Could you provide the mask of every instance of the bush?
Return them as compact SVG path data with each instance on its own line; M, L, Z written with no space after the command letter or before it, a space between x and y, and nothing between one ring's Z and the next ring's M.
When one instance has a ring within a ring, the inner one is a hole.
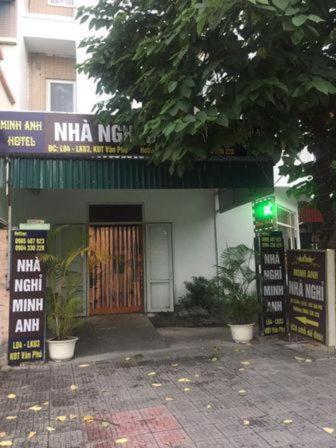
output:
M255 252L243 245L239 245L235 247L228 247L223 253L221 259L221 264L218 268L218 276L219 298L226 320L232 324L250 324L255 322L259 312L261 311L261 307L258 301L255 285L256 275L254 271L250 267L251 261Z
M196 308L202 308L210 312L214 310L218 302L217 300L215 288L213 280L209 280L203 277L198 277L194 276L191 281L186 281L185 285L187 292L180 300L179 305L183 308L187 309Z

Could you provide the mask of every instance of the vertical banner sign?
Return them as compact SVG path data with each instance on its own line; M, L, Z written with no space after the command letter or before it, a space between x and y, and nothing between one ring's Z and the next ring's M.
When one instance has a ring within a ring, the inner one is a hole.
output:
M285 269L285 261L283 237L281 232L273 231L275 232L262 233L259 238L259 245L261 260L261 293L263 309L262 324L264 335L282 334L286 332L285 297L285 284L286 280Z
M47 233L44 231L13 231L12 236L12 252L11 271L10 294L10 313L8 359L9 365L15 366L25 362L30 362L43 361L45 357L45 289L46 284L45 277L41 263L39 259L39 254L45 252L46 248L46 239Z
M325 251L310 251L292 250L287 252L288 286L288 299L289 313L290 331L304 336L325 344L326 340L326 257Z

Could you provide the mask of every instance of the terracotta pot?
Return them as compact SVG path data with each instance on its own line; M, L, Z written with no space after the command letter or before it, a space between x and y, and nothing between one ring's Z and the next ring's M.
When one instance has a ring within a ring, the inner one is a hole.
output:
M74 357L75 348L78 337L70 337L65 340L47 339L49 355L50 359L57 362L65 361L70 360Z

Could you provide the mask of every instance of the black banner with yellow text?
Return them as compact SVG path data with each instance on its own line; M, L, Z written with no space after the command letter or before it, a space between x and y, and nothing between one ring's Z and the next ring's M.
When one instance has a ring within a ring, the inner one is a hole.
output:
M326 253L323 251L312 251L292 250L287 252L288 288L288 298L290 330L292 333L296 333L322 343L326 344L326 308L327 304L326 295Z
M12 249L10 295L10 310L9 333L8 359L9 365L13 366L28 362L44 361L45 357L45 294L46 286L45 275L42 264L39 258L39 254L45 252L46 248L46 231L33 231L13 231L12 236Z

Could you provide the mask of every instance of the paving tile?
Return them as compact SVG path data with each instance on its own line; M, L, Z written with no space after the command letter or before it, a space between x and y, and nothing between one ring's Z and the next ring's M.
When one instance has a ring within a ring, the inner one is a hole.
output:
M336 434L327 434L322 428L327 426L336 428L336 390L334 385L336 374L336 358L299 364L294 358L297 352L278 340L264 339L257 343L236 352L237 346L219 341L198 349L158 352L154 357L128 361L123 358L92 362L85 368L79 368L79 362L56 365L52 364L0 371L0 432L5 432L15 448L121 448L116 442L119 438L127 438L126 448L192 448L336 448ZM239 371L243 360L250 360L250 365ZM42 407L37 413L28 409L35 404ZM217 362L208 361L213 352L219 357ZM189 378L191 383L179 383L178 378ZM79 386L75 392L69 388L72 384ZM58 416L66 416L66 421L57 421ZM7 399L10 393L16 393L15 399ZM154 388L151 383L161 383L162 387ZM246 389L246 396L238 394L241 389ZM285 419L292 419L292 424L283 424ZM35 436L28 440L28 433L36 432ZM48 433L47 426L54 427L54 431ZM151 377L147 374L154 371L156 375ZM17 418L8 421L7 416ZM183 391L187 386L191 392ZM92 421L85 421L91 415Z

